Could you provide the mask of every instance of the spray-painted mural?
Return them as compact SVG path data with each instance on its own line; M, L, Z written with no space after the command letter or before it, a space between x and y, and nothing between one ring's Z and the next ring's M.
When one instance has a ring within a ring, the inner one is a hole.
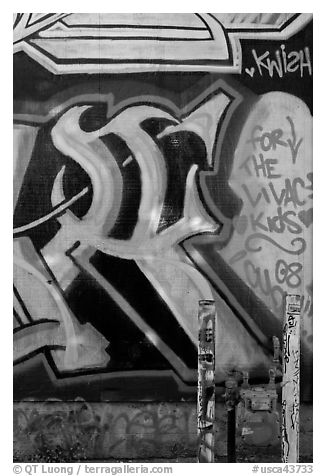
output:
M285 293L292 292L302 295L302 358L304 398L311 398L312 324L312 22L308 14L23 14L15 16L14 35L14 391L16 400L28 398L100 401L195 399L197 379L198 301L214 299L217 311L216 334L216 382L222 384L229 369L248 370L255 379L264 377L273 357L272 336L281 337Z

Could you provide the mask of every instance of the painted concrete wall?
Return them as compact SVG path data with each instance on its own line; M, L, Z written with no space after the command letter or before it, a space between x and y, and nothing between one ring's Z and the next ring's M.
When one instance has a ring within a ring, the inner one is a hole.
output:
M40 420L45 425L72 418L77 434L85 419L100 446L84 449L92 456L103 447L117 455L152 453L171 428L176 445L184 431L186 451L194 450L194 407L197 379L198 300L214 299L217 312L216 347L216 382L221 389L229 370L249 371L251 377L263 382L272 363L272 337L281 337L285 294L291 292L301 295L302 319L301 348L302 400L312 401L312 23L310 14L152 14L102 15L100 34L97 14L17 14L15 18L14 77L14 376L16 451L33 452L47 435L32 431L34 448L21 436ZM113 421L116 429L110 437L105 426ZM172 451L168 441L159 447L169 455ZM117 438L129 430L137 436ZM149 443L143 434L156 434ZM70 403L81 397L86 404Z
M150 460L167 459L171 460L194 461L197 454L197 426L196 405L192 403L113 403L88 403L84 401L66 402L57 400L44 402L22 402L14 405L14 457L16 461L67 462L90 460ZM312 461L312 407L304 405L301 410L300 457L302 461ZM226 455L226 413L223 403L216 405L215 450L216 460L224 463ZM237 452L239 460L254 456L256 461L261 457L261 461L280 461L281 446L257 450L252 447L245 449L238 440Z

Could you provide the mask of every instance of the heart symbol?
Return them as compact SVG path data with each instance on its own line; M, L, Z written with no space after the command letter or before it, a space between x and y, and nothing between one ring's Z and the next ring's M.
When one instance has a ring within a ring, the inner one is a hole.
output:
M252 77L253 77L255 70L254 66L253 68L252 66L249 70L249 68L245 68L245 72Z
M233 222L234 229L240 234L243 235L245 232L247 228L248 224L248 217L245 215L240 215L242 216L237 216L233 218L232 222Z
M311 208L308 210L303 210L298 213L298 217L303 224L308 228L313 221L313 209Z

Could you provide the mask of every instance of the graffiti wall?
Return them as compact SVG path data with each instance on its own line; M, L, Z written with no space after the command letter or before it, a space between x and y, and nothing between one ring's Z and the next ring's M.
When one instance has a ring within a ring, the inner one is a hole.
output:
M272 338L282 336L285 294L301 294L302 398L311 400L312 378L312 181L312 16L308 14L191 14L95 14L59 13L55 14L19 13L14 21L14 400L111 401L195 401L197 385L198 301L214 299L216 307L216 382L222 387L229 370L248 370L252 379L265 380L273 357Z

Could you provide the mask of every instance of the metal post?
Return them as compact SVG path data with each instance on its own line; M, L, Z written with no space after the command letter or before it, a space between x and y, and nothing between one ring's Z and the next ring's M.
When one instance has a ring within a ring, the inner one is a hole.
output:
M286 295L285 302L285 316L283 330L283 376L282 399L282 462L287 463L295 463L299 462L299 418L300 396L300 295Z
M236 412L235 405L233 408L228 411L227 412L227 459L228 463L235 463L236 461Z
M236 462L236 407L239 401L239 390L236 371L230 371L227 379L225 382L225 399L227 414L227 462L230 463ZM244 379L244 380L249 378L248 373L246 373Z
M214 431L215 409L215 312L215 302L212 300L203 300L199 302L199 314L198 312L199 328L198 359L198 388L197 399L198 437L198 463L214 463Z

